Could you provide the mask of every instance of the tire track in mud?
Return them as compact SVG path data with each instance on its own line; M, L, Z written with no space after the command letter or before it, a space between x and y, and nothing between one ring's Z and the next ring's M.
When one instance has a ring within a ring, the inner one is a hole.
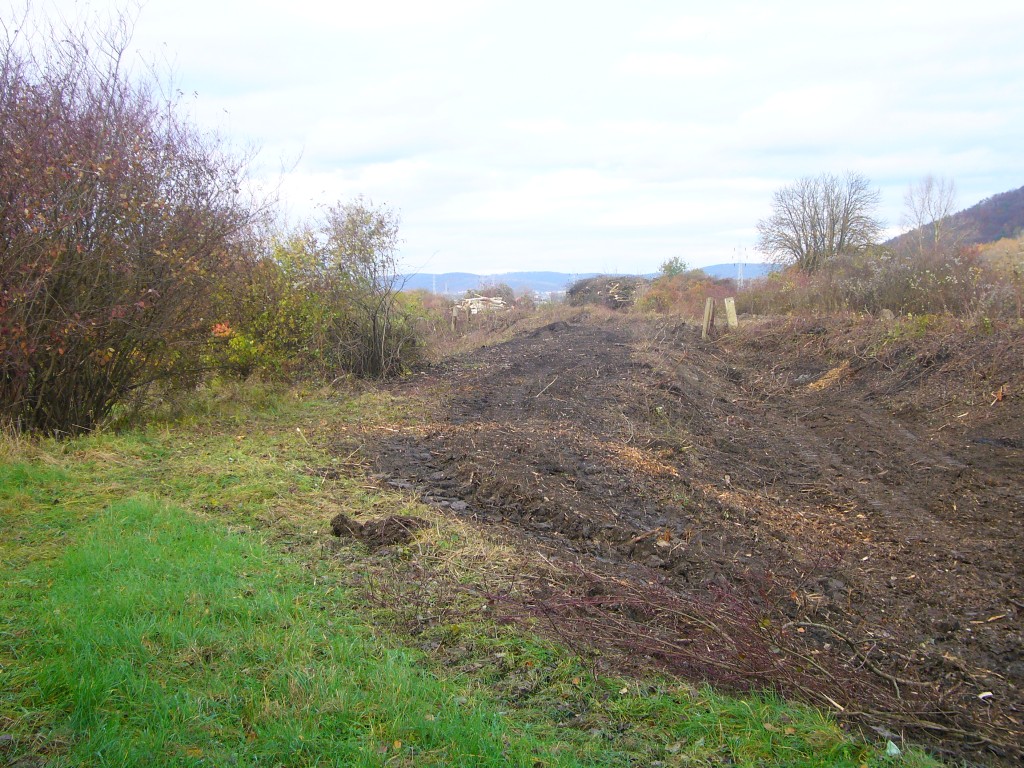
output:
M377 436L366 446L381 481L458 515L494 525L522 540L524 547L581 559L602 572L690 595L712 587L744 590L769 583L777 595L793 595L769 606L778 622L801 621L830 626L859 641L878 666L901 678L910 675L941 691L941 707L956 710L935 727L989 735L988 756L1011 760L1024 733L1022 633L1021 485L1024 471L1021 449L981 443L894 418L867 372L853 368L836 374L822 361L790 360L794 374L768 377L759 354L701 344L693 329L659 330L634 323L586 320L552 325L453 361L416 384L437 417L423 433ZM809 654L838 654L841 642L810 630L802 638ZM969 755L975 747L953 739L953 749Z
M632 355L633 340L627 329L560 325L478 354L472 367L448 379L455 392L437 429L425 437L392 439L377 455L378 468L389 473L391 482L407 483L426 500L492 522L503 521L540 535L551 545L617 563L640 564L656 570L644 576L688 585L727 580L738 551L743 550L747 571L779 555L775 552L755 558L753 551L763 548L753 537L745 535L738 519L730 523L734 534L715 522L713 536L704 530L703 509L697 517L689 512L694 491L676 468L679 453L647 433L645 408L651 379L651 366ZM431 476L457 479L445 488L432 487ZM701 504L719 507L717 499L707 498Z

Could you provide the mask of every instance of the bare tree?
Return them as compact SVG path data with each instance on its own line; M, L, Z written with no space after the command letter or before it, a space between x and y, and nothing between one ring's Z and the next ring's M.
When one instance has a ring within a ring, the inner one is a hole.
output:
M969 234L964 227L957 226L953 217L956 203L956 188L954 180L929 174L918 182L911 184L904 198L904 214L901 223L910 230L903 238L904 245L909 246L915 256L923 256L953 253L964 244Z
M872 215L879 202L879 192L871 188L868 180L860 174L849 172L842 178L829 174L803 178L777 191L773 196L772 215L758 223L759 238L757 249L779 263L794 263L801 271L814 272L842 254L861 251L875 242L882 230L882 224Z

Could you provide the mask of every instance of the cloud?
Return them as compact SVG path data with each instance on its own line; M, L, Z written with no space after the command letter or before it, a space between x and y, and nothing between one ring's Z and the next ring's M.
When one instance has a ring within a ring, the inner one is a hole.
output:
M647 77L661 77L678 79L718 77L736 72L739 67L738 61L721 55L690 55L674 52L660 52L654 53L637 52L626 55L618 64L618 68L626 74Z
M768 214L773 189L810 173L858 170L882 188L882 218L897 222L905 186L929 172L956 177L964 205L1024 183L1019 127L1024 121L1024 50L1017 39L1024 24L1024 3L992 0L960 3L905 4L868 0L854 7L786 0L771 4L722 1L697 10L671 0L640 3L439 0L433 3L405 0L313 2L147 0L136 27L136 48L176 63L177 79L198 122L264 148L254 170L267 186L277 185L295 217L358 193L402 209L405 258L437 270L523 268L652 270L676 254L694 264L728 261L754 243L756 221ZM95 0L77 7L105 11L114 1ZM54 6L74 11L72 0L59 0Z

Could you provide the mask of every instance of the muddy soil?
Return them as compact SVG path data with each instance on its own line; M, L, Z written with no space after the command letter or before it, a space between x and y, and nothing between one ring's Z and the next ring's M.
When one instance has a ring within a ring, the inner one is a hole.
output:
M361 522L356 521L343 513L339 513L329 522L332 535L342 538L352 538L360 540L371 550L383 547L405 544L411 542L416 532L427 524L421 519L410 516L393 515Z
M757 608L751 631L771 635L768 654L807 660L808 665L766 666L754 676L702 674L714 682L776 688L832 707L843 720L886 734L904 732L940 751L974 762L1016 764L1024 741L1024 533L1024 382L1021 355L968 346L888 358L864 352L863 329L813 325L753 328L715 342L702 342L695 327L661 326L585 313L445 363L398 386L431 416L423 429L365 436L378 481L416 494L428 503L508 532L552 563L675 597L692 607L738 603ZM648 636L642 614L624 631L620 613L607 612L609 636ZM590 623L564 623L601 637L593 587L583 588ZM832 688L799 684L799 675L836 678ZM735 658L720 669L735 671L746 652L724 637ZM670 656L651 652L654 664Z

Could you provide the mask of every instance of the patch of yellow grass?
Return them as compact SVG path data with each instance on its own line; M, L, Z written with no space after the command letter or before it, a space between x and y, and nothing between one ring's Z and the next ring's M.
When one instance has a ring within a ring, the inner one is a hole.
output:
M601 449L621 465L627 467L635 472L653 477L678 477L678 471L673 467L659 460L650 452L632 446L606 442L599 444Z
M817 380L807 385L807 389L811 391L820 391L829 388L846 376L849 371L850 366L849 361L844 361L843 363L829 371Z

